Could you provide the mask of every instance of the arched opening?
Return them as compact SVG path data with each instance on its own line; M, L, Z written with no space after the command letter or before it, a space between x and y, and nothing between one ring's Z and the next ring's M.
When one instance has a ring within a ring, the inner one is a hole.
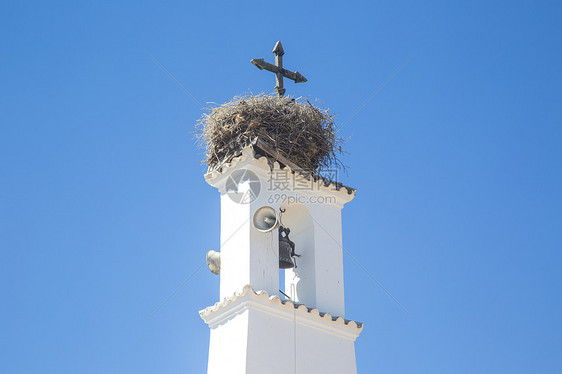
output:
M307 305L315 305L315 288L314 229L313 221L309 211L303 204L285 201L280 208L285 212L281 214L281 224L285 227L290 229L289 237L295 244L295 253L302 257L295 257L296 267L291 269L280 270L280 289L295 302L303 303Z

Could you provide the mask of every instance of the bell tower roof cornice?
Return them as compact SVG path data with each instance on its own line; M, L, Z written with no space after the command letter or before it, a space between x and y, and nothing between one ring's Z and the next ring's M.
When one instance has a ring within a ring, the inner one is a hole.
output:
M314 190L315 193L321 193L326 195L335 196L343 204L352 201L356 194L356 189L314 174L304 172L293 167L287 166L277 161L259 154L254 149L255 145L252 144L242 149L240 153L218 167L208 171L204 176L205 180L212 186L219 188L230 173L236 170L247 168L251 168L254 172L261 174L263 178L269 178L277 172L290 171L294 176L296 181L307 182L309 183L314 182L319 187Z
M276 295L271 296L265 291L255 291L250 285L246 285L240 293L236 293L230 297L226 298L222 301L199 312L202 319L208 324L213 327L220 324L247 309L253 309L260 310L268 314L278 315L284 319L298 321L299 324L307 325L319 329L338 335L346 339L354 341L363 329L363 323L345 319L339 316L333 316L329 313L324 313L315 308L309 308L302 304L295 303L289 300L285 300Z

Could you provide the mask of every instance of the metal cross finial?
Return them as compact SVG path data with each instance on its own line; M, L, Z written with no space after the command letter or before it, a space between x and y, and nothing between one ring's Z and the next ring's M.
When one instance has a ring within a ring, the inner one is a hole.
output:
M283 59L284 51L280 41L278 41L275 46L272 52L275 54L275 65L265 62L263 58L261 59L252 59L251 63L261 70L265 69L276 74L276 84L275 91L279 97L282 97L286 91L283 85L283 78L286 77L292 80L296 83L306 82L307 80L304 76L297 71L293 72L283 68Z

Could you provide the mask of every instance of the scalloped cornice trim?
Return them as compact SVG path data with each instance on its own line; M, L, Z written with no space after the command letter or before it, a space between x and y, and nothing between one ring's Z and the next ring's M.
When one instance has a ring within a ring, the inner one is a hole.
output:
M363 323L344 319L344 318L321 312L315 308L309 308L302 304L294 303L291 301L282 299L276 295L271 296L265 291L255 291L250 285L246 285L243 289L241 293L236 293L231 297L225 299L199 312L202 319L211 327L219 325L237 315L249 309L259 310L291 321L295 320L297 323L321 330L334 333L348 339L353 340L360 334L363 328Z
M266 167L272 171L280 171L286 168L299 177L309 181L312 179L316 182L321 181L320 186L327 192L340 194L351 195L346 197L346 200L352 200L356 193L356 189L344 185L316 175L306 175L300 171L296 171L288 166L281 167L281 164L277 161L273 161L264 156L258 156L251 145L241 150L241 154L231 158L229 161L224 163L215 169L209 170L204 176L206 181L211 185L215 185L215 182L230 171L240 167L243 167L255 160L259 163L262 168Z

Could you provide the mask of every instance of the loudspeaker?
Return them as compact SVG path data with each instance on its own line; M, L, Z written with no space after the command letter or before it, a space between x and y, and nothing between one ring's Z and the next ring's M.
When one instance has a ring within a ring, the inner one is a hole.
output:
M212 273L217 275L220 274L221 263L220 258L220 253L213 250L211 250L207 252L206 259L207 264L209 269Z
M258 209L255 213L253 219L253 223L255 228L260 231L265 233L270 232L276 229L279 225L279 220L276 212L271 206L265 206Z

